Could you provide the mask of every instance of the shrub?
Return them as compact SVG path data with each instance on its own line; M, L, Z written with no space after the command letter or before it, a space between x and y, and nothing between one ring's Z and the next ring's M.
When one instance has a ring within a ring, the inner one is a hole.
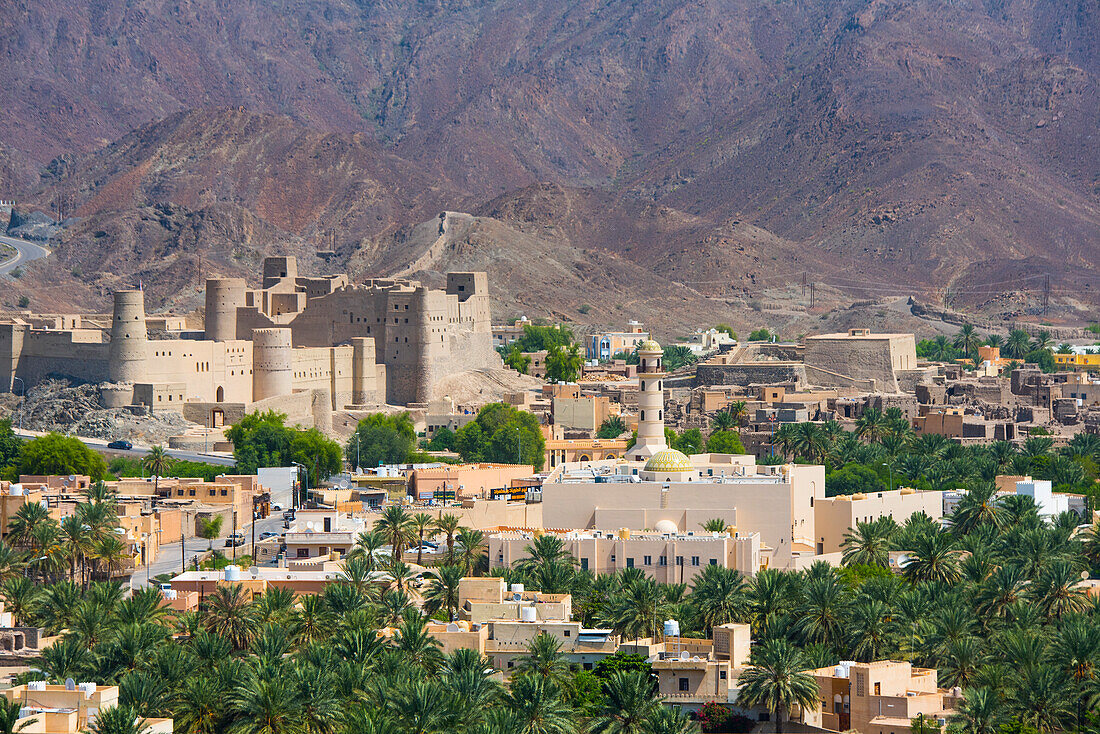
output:
M774 335L766 328L759 328L751 332L748 338L748 341L770 341Z

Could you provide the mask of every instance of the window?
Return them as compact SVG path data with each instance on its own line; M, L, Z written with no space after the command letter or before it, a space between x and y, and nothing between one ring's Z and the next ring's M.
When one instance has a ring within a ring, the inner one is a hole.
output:
M626 560L626 564L627 568L634 568L635 566L635 562L633 557L628 557Z
M582 570L588 570L589 565L588 558L584 557L580 559L580 565Z
M564 637L570 637L571 635L571 630L566 629L566 630L563 631Z
M194 497L196 494L196 490L194 489L190 489L189 492L189 496Z
M719 676L720 680L726 680L727 678L727 671L723 670L719 672Z
M308 548L297 548L297 558L309 558L309 552Z
M717 564L717 559L715 558L710 558L709 561L709 565L714 566L718 565Z
M589 671L593 670L593 664L589 662L585 662L584 664L583 662L583 668L585 671Z
M684 564L684 557L679 555L677 556L676 557L676 565L679 566L683 566Z
M678 681L678 685L679 691L684 692L689 691L689 679L685 677L680 677Z
M222 489L220 493L222 497L227 496L228 496L228 490L224 489Z
M659 566L667 566L667 556L663 555L662 554L659 558Z
M646 554L643 558L643 564L646 566L651 566L652 564L652 557Z
M514 667L514 661L508 661L507 666L510 670L511 669Z
M692 556L692 566L698 567L700 564L700 557L698 556Z
M875 696L881 695L881 682L875 682L874 685L874 695L877 695Z
M610 559L610 563L613 564L616 562L616 556L615 554L611 554Z

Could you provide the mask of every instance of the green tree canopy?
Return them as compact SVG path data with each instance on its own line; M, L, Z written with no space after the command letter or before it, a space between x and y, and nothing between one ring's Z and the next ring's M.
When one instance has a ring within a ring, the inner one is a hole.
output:
M356 429L345 444L345 454L348 462L354 466L357 460L358 448L358 466L372 467L387 464L403 463L416 447L416 432L410 415L406 412L401 414L391 415L375 413L359 421Z
M314 428L304 429L285 426L286 414L270 410L264 412L247 414L237 423L226 430L226 437L233 442L238 471L251 474L261 467L286 466L296 462L308 468L310 485L314 485L341 469L341 453L339 445Z
M543 466L545 443L537 418L532 414L503 403L491 403L481 408L476 419L455 432L455 448L464 460L530 464L538 469Z
M8 473L12 479L17 479L19 475L59 475L80 474L89 476L94 480L104 479L107 472L106 464L100 455L86 446L77 438L54 433L50 433L42 437L30 440L24 443L16 461L9 469Z

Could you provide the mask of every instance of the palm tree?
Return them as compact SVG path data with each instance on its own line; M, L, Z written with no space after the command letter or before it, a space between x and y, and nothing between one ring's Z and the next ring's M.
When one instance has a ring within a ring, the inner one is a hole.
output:
M224 730L222 723L225 716L223 692L213 679L204 675L189 676L184 682L178 694L178 705L174 715L174 730L183 734L215 734Z
M392 547L393 558L397 561L401 561L403 548L415 537L413 521L404 508L399 505L391 505L384 510L381 518L375 524L374 529L381 533Z
M232 734L305 734L303 723L303 713L299 697L295 693L293 682L286 676L264 676L253 672L230 692L228 704L233 720L228 730Z
M95 543L92 553L99 566L106 573L106 577L109 581L117 570L121 570L124 560L130 557L127 545L118 535L113 533L104 536Z
M861 438L871 443L877 443L883 437L885 430L885 423L883 415L878 409L872 408L866 408L856 422L856 434Z
M713 518L701 523L701 526L705 532L719 533L724 532L727 527L725 520L718 518Z
M398 628L394 638L396 648L401 654L402 659L406 664L420 668L429 673L436 671L443 664L443 656L440 650L442 644L428 632L425 619L415 612L409 611L405 616Z
M515 563L514 568L522 573L535 573L538 569L559 564L575 565L575 559L565 548L565 542L556 534L544 534L535 537L532 543L524 547L525 557Z
M40 587L27 577L14 577L6 580L0 587L0 595L4 601L4 609L12 614L14 626L27 626L34 616L40 594Z
M561 652L561 645L556 638L544 632L540 632L528 643L527 654L519 659L516 670L518 674L536 676L547 680L559 686L563 685L570 679L570 665Z
M1076 711L1076 722L1079 729L1083 726L1088 700L1091 692L1096 690L1100 677L1100 629L1084 617L1074 616L1065 622L1052 642L1050 653L1050 661L1066 675L1075 691Z
M0 540L0 583L14 577L18 576L24 572L25 565L25 556L22 552L15 549L6 543Z
M577 734L581 729L578 722L578 712L574 710L559 686L552 680L537 676L524 675L513 679L510 692L505 702L508 709L514 712L515 718L507 729L501 730L520 734Z
M1004 704L993 689L986 687L968 688L964 699L951 716L951 731L956 731L960 734L997 734L1005 721Z
M34 529L40 524L50 521L48 510L39 502L25 504L19 508L9 522L9 531L8 540L18 546L29 547L32 541Z
M613 673L605 682L605 697L597 713L593 718L590 730L593 734L642 734L648 730L649 724L661 706L660 700L656 695L656 684L646 670L620 670Z
M418 539L417 557L416 561L417 565L422 565L422 558L425 538L430 539L436 535L435 526L435 519L431 514L420 512L413 515L411 519L413 528Z
M445 609L449 620L455 619L460 600L459 593L460 584L463 577L463 569L457 566L446 565L436 569L430 582L427 592L424 596L425 610L428 614L433 614L440 609Z
M843 629L843 618L846 606L845 594L833 573L828 576L817 578L808 581L804 589L804 602L800 608L795 627L805 640L810 643L822 643L835 648L840 639Z
M161 445L154 445L150 449L142 461L143 465L152 475L154 479L154 496L159 495L159 478L165 474L170 468L173 462Z
M651 717L646 730L648 734L694 734L697 730L695 725L680 709L662 705Z
M1021 329L1015 329L1010 331L1003 350L1005 356L1016 359L1021 359L1025 357L1030 349L1030 337L1026 331Z
M1066 560L1056 560L1041 571L1032 590L1033 597L1040 612L1048 618L1060 618L1069 613L1083 611L1088 604L1087 596L1079 586L1080 578L1080 570L1072 563Z
M739 676L738 683L741 688L738 698L739 704L749 707L759 705L765 706L772 714L777 733L782 730L782 724L793 707L798 706L804 709L812 708L816 703L818 695L817 683L813 676L804 671L806 667L801 652L785 639L772 639L765 642L759 647L755 662Z
M654 638L671 611L671 604L658 584L649 578L641 577L624 584L619 593L613 595L602 615L604 621L625 637L639 639L644 636Z
M447 563L452 563L454 556L454 544L456 535L461 523L461 517L452 513L442 513L436 522L436 526L440 534L445 535L447 550Z
M873 565L885 568L889 566L889 552L892 546L892 540L898 531L898 526L891 516L887 515L869 522L857 521L855 529L851 529L843 536L842 547L842 564L847 565Z
M84 571L86 564L86 559L92 548L90 533L78 515L73 515L64 518L60 523L61 537L61 545L66 556L69 560L70 565L69 578L72 582L75 578L77 564L79 563L81 571L81 585L84 585Z
M452 694L441 682L433 680L414 680L396 688L386 699L385 703L397 725L397 730L405 734L443 734L451 731L457 716L456 703Z
M961 351L966 355L976 353L978 348L981 344L982 340L975 329L972 324L964 324L956 335L953 342L953 346Z
M1041 330L1036 336L1031 345L1031 350L1048 350L1054 342L1053 338L1049 331L1045 330Z
M993 482L978 482L971 487L967 493L959 502L950 519L952 529L959 535L967 535L974 531L979 525L988 524L999 530L1003 519L998 507L996 493L996 487Z
M1060 731L1073 716L1069 701L1073 698L1063 672L1050 666L1038 665L1024 667L1016 684L1011 686L1008 701L1008 708L1021 722L1043 732Z
M93 723L89 724L88 731L92 734L141 734L149 728L131 707L118 705L100 710Z
M915 536L909 549L909 557L903 568L904 575L913 581L954 582L958 577L958 551L954 546L954 540L948 533L937 531L922 535Z
M368 572L374 572L377 560L376 553L385 545L386 541L385 537L375 529L358 534L355 545L348 555L349 559L362 557L366 564Z
M476 571L485 553L483 546L485 542L485 533L480 530L462 527L458 530L457 539L465 575L469 575Z
M15 734L38 722L37 717L27 717L21 720L21 712L22 706L20 702L15 700L10 701L5 697L0 697L0 734Z
M724 410L719 412L711 419L711 429L714 431L720 431L731 430L735 423L733 416L730 412Z
M1000 348L1004 342L1004 338L998 334L989 334L986 338L985 343L990 347L996 348Z
M207 625L208 630L226 639L237 651L247 648L257 631L255 612L252 606L249 592L239 583L226 586L218 586L208 598Z

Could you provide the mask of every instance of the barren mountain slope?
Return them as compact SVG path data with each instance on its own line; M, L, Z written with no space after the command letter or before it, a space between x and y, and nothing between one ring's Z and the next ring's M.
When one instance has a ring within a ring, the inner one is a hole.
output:
M116 239L130 258L161 257L165 238L194 256L186 238L130 223L150 206L166 205L191 217L208 210L244 224L253 216L273 247L315 247L335 228L343 255L365 246L360 262L403 268L401 248L378 251L380 238L450 207L538 227L575 246L605 252L723 297L803 273L862 298L904 290L937 299L949 287L960 302L1005 311L992 291L1019 289L1013 271L1034 279L1051 277L1054 295L1097 303L1100 230L1100 36L1097 0L917 0L736 0L422 1L405 3L332 1L101 0L70 4L16 2L0 19L2 127L13 170L62 152L91 150L138 125L187 108L236 106L288 115L309 130L277 117L239 112L176 115L90 157L54 162L37 197L42 202L58 191L75 196L88 222L71 235L73 252L112 264ZM225 233L195 237L204 260L234 265L226 249L237 232L224 224ZM125 267L152 275L164 263L144 260ZM570 196L539 194L542 181ZM257 254L269 245L248 239Z

